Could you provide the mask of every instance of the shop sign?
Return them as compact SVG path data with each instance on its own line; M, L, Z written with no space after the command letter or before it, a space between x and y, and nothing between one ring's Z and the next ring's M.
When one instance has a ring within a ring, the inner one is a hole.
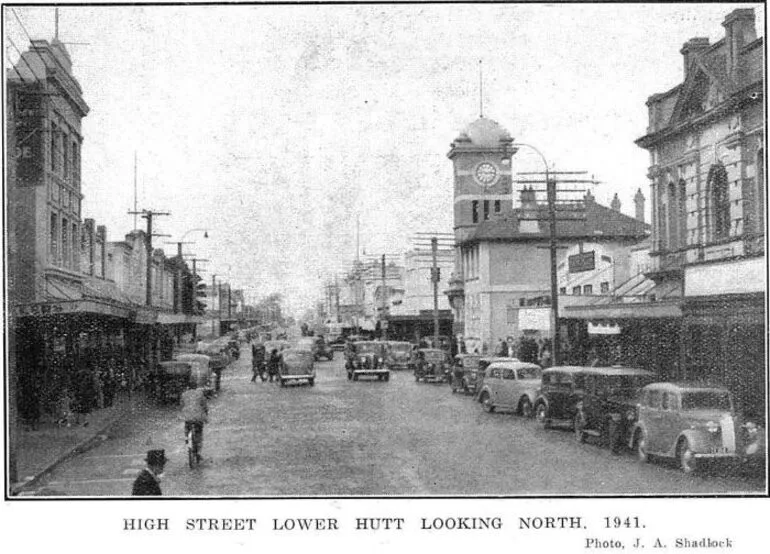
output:
M572 273L590 271L595 269L595 251L589 251L568 256L568 262L569 272Z
M16 308L16 317L51 315L69 312L73 310L70 305L62 303L45 303L43 304L34 304L18 306Z
M551 310L548 308L524 308L519 309L518 318L518 326L520 330L538 330L550 332L551 324Z
M618 335L621 333L621 329L619 325L612 323L596 323L588 322L587 332L591 335Z

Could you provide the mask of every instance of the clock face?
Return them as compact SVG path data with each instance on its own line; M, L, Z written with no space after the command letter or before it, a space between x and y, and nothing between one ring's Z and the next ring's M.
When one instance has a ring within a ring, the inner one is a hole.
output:
M481 185L487 186L495 182L498 175L498 171L496 166L489 162L482 162L476 167L475 174L476 179Z

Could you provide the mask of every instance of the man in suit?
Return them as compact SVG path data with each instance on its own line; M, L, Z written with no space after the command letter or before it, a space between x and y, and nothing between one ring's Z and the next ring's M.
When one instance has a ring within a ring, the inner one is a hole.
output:
M162 496L162 492L160 486L160 479L167 460L165 456L165 451L161 449L156 450L149 450L145 459L148 468L143 469L134 481L132 493L133 496Z

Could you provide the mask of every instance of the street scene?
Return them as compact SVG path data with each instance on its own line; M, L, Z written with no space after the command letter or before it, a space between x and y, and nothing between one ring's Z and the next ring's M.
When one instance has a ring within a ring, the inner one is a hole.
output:
M470 5L4 6L6 282L6 498L74 497L433 497L756 496L767 495L766 231L764 4Z

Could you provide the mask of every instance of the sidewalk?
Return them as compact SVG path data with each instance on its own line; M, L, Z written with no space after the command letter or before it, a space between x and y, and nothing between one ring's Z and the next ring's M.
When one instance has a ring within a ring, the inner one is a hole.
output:
M34 485L42 477L51 471L58 465L75 454L86 451L102 440L106 439L106 435L113 424L130 412L132 408L146 402L143 394L139 393L131 398L117 398L112 406L95 411L88 415L88 426L74 425L68 427L49 422L41 423L34 431L25 425L18 430L17 467L19 482L11 484L10 491L11 496L18 495Z

